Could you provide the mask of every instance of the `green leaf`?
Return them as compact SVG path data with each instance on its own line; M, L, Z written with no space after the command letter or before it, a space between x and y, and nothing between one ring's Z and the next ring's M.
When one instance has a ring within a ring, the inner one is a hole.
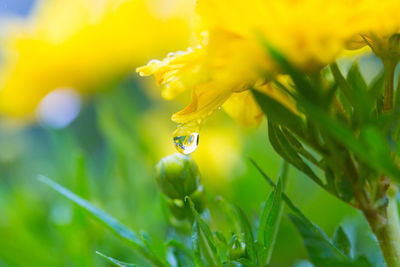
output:
M363 255L360 256L356 259L351 267L373 267L373 266L367 257Z
M357 62L354 62L351 67L349 71L347 76L347 80L350 85L355 91L356 94L357 92L358 91L367 91L367 85L365 81L360 72Z
M133 231L117 221L117 220L102 210L88 202L88 201L78 196L69 190L48 178L42 175L39 175L38 179L42 182L47 185L79 206L88 212L101 223L108 228L115 234L123 240L129 244L139 252L147 259L155 265L158 266L165 266L164 264L151 256L147 251L141 239Z
M354 96L350 85L344 77L338 67L336 63L332 63L330 66L331 70L336 82L338 83L339 87L343 93L343 94L352 105L354 106Z
M349 267L367 267L372 266L365 257L361 257L353 262L336 247L323 232L323 231L311 222L297 207L283 191L282 194L282 198L287 206L296 214L289 217L294 221L296 226L303 237L305 246L309 252L316 261L313 261L316 267L334 267L338 266ZM250 158L250 160L253 164L266 180L268 184L277 189L277 187L264 171L260 168L254 160Z
M201 231L199 227L198 222L196 219L192 227L192 234L191 238L192 242L192 251L194 252L195 266L205 266L201 258L201 253L200 249L201 245Z
M383 71L377 75L373 80L370 85L368 90L370 99L378 99L381 95L383 91L385 77L384 75L384 71Z
M308 253L310 259L312 263L316 266L343 266L340 264L350 264L351 262L341 251L336 248L322 231L318 227L311 223L298 216L293 214L289 214L289 217L295 225L298 230L303 238L303 241Z
M271 200L271 195L264 207L261 218L259 227L257 240L263 245L262 254L260 256L261 266L267 266L270 261L277 234L282 213L283 209L282 200L282 181L279 177L277 185L277 190L273 191L272 198ZM287 169L287 163L286 166Z
M261 214L259 226L257 234L257 243L258 243L263 246L265 245L264 238L265 230L268 216L274 203L274 202L276 195L277 190L274 188L269 195L267 200L264 204L263 209Z
M273 206L272 206L267 219L264 232L264 244L267 249L267 257L265 261L268 264L271 258L273 248L277 234L282 213L283 209L282 200L282 184L280 178L277 184L278 189L277 189L275 194Z
M287 129L283 128L282 127L282 132L291 146L297 153L301 154L304 158L308 160L316 166L321 168L323 167L319 161L304 148L304 147Z
M197 239L198 244L201 251L202 251L205 258L209 266L218 266L218 253L213 235L209 227L205 221L201 218L198 212L197 212L191 199L187 196L184 200L188 203L195 220L196 227L193 226L194 233Z
M396 180L400 182L400 171L390 158L390 155L381 151L379 153L380 156L375 155L371 155L371 149L376 149L372 142L367 141L367 146L353 135L353 132L340 122L332 118L323 110L304 99L300 99L304 108L306 115L316 123L320 128L324 130L324 133L329 135L335 139L361 159L366 163Z
M303 218L304 220L308 220L306 217L299 209L290 199L283 191L282 194L282 198L285 202L286 205L294 212L299 216ZM277 190L277 187L270 177L266 174L252 158L249 158L250 161L256 168L267 182L269 185Z
M125 226L120 223L114 218L102 210L93 205L86 200L76 195L72 192L53 181L45 176L39 175L38 179L42 182L50 187L59 193L72 201L79 206L87 211L112 231L124 240L136 247L140 247L144 246L143 242L140 239L134 232Z
M342 253L348 257L352 256L351 255L351 244L349 239L347 235L341 226L339 226L336 230L333 239L333 243Z
M153 258L167 266L168 264L164 258L165 258L165 252L166 251L162 251L160 254L164 254L164 255L159 255L159 252L155 246L154 245L150 237L146 232L142 231L140 235L141 237L141 239L146 247L148 252L151 254L152 258Z
M315 182L320 186L326 189L326 187L314 172L297 153L296 151L288 141L288 140L277 125L270 121L268 121L268 129L269 139L272 145L275 150L279 155L290 163L299 170L306 174L308 176Z
M170 239L166 244L167 247L171 247L177 250L183 254L191 260L195 261L194 260L194 256L192 250L188 249L184 244L174 239Z
M220 260L218 261L223 262L227 262L228 260L228 244L224 236L221 232L216 231L214 234L215 234L216 238L216 244L219 257Z
M189 204L189 206L194 217L196 221L197 221L200 228L205 235L207 239L207 241L214 253L216 253L216 249L215 242L213 235L207 223L202 219L197 211L194 206L194 204L191 199L190 197L185 197L185 202L186 200Z
M104 258L114 265L116 266L125 267L135 267L136 265L128 263L123 262L115 259L111 257L105 255L97 251L96 250L96 254L97 254Z
M359 125L361 125L369 120L370 115L371 111L371 107L373 107L373 101L369 98L369 94L367 85L362 76L359 70L358 63L354 62L350 69L348 73L347 80L352 90L353 97L354 113L355 119Z
M254 237L253 235L252 228L247 217L244 212L239 206L235 206L239 221L240 221L241 227L244 234L244 239L246 246L246 251L251 263L251 266L256 266L259 261L258 262L258 257L255 245Z
M369 152L369 156L381 160L383 165L385 163L382 161L387 161L391 162L391 158L390 154L391 152L386 141L379 130L375 127L371 125L362 128L361 131L360 135L361 139L365 143L367 147Z
M256 90L251 90L257 102L261 108L263 112L268 118L268 120L271 120L278 124L280 124L289 128L299 130L303 129L304 125L302 119L282 104L273 98L267 95Z

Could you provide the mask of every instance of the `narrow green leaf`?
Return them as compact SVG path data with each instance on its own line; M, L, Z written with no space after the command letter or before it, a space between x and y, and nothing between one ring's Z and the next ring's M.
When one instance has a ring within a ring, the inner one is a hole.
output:
M165 265L169 265L168 264L165 259L165 255L165 251L163 251L160 253L154 245L150 237L146 232L142 231L140 234L141 239L146 247L148 252L150 253L153 258L160 262L161 262ZM158 255L160 254L164 254L164 255Z
M365 257L359 257L357 260L353 261L339 250L329 239L322 230L310 221L290 199L283 191L282 193L282 199L285 203L296 215L291 215L292 222L294 220L299 224L295 224L299 231L303 237L307 250L312 250L309 252L316 253L316 255L312 255L320 259L328 256L326 262L323 258L321 261L317 259L318 263L313 262L316 267L334 267L338 266L349 267L368 267L372 266ZM249 158L251 162L265 179L270 186L277 189L277 187L271 179L258 165L253 159ZM317 246L317 248L313 248L313 246ZM333 258L329 256L333 254Z
M97 251L96 250L96 254L97 254L104 258L111 263L116 266L125 267L135 267L136 265L128 263L123 262L115 259L111 257L105 255Z
M308 220L306 217L299 209L290 199L283 191L282 196L282 198L285 202L288 207L299 216L303 218L304 220ZM250 162L253 164L263 177L270 186L276 189L277 187L270 177L266 174L252 158L249 158Z
M343 94L352 105L354 105L354 95L353 95L351 87L347 81L344 77L339 69L339 68L336 63L332 63L330 66L331 70L336 82L338 83L339 87L343 93Z
M195 219L196 228L193 227L194 231L195 231L200 250L202 251L205 258L207 262L208 266L218 266L218 259L219 259L215 241L212 233L209 227L206 222L202 219L196 210L193 203L191 199L187 196L185 200L189 205L190 208Z
M258 243L263 247L265 243L264 242L264 236L267 219L272 207L274 203L275 197L277 190L274 188L269 195L267 200L264 204L260 219L259 227L257 233L257 243Z
M289 217L294 223L303 237L305 245L309 253L311 259L316 266L333 266L352 266L350 265L334 265L337 264L350 264L350 260L332 244L328 237L324 234L322 230L313 224L295 205L288 197L285 193L282 193L282 198L290 209L296 214ZM250 159L253 164L267 181L271 185L275 188L278 188L263 170L256 164L254 160Z
M360 72L357 62L354 62L351 67L349 71L347 76L347 80L350 85L356 92L354 93L357 93L357 91L367 91L367 85L365 81Z
M114 218L102 210L88 202L88 201L78 196L69 190L48 178L42 175L39 175L38 180L42 182L47 185L79 206L85 210L115 234L134 248L140 253L148 260L152 263L157 266L165 266L164 263L160 262L147 252L145 246L140 238L130 229L119 222Z
M322 168L324 168L323 167L319 161L305 149L303 145L294 137L292 133L290 133L287 129L283 128L282 127L282 132L291 146L297 153L301 154L304 158L308 160L316 166Z
M207 239L207 241L214 253L216 253L216 249L215 242L213 235L207 223L202 219L197 211L194 206L194 204L189 196L184 199L189 203L189 206L194 217L196 221L197 221L200 228L205 235Z
M290 163L299 170L306 174L308 176L315 182L320 186L326 189L326 187L314 172L297 153L295 149L291 145L288 140L283 134L279 127L279 126L268 120L268 129L269 139L273 147L278 154Z
M270 120L274 121L274 122L293 129L301 130L304 126L302 119L282 104L273 98L267 95L256 90L251 90L257 102L261 108L263 112L268 118Z
M278 178L277 187L272 191L264 205L257 234L257 238L258 252L261 266L266 266L269 264L277 234L283 209L282 199L282 195L287 183L288 165L287 161L283 161L279 177Z
M366 163L396 180L400 182L400 171L393 162L390 157L390 155L381 155L383 158L370 154L370 149L365 144L361 142L353 135L352 131L345 126L340 122L332 118L323 110L304 99L301 100L301 101L307 116L315 122L322 129L328 134L339 142L356 155Z
M69 199L75 203L79 206L87 211L112 231L124 240L136 247L140 248L144 246L144 245L140 238L130 229L120 223L114 218L102 210L93 205L86 200L76 195L72 192L53 181L45 176L39 175L38 179L42 182L50 187L62 195Z
M361 129L361 131L360 136L362 140L366 145L368 149L369 153L369 156L381 161L391 161L390 152L391 154L391 152L386 141L379 130L375 127L371 125L370 126L366 126ZM381 163L384 164L384 162Z
M370 85L368 90L370 99L378 99L381 95L383 91L385 75L384 77L384 71L383 71L377 75L373 80Z
M200 249L201 245L200 244L200 230L197 219L195 221L192 227L192 234L191 238L192 242L192 250L194 253L194 260L195 266L205 266L201 258L201 253Z
M354 62L350 69L348 73L347 80L351 88L353 96L354 115L354 119L355 119L358 125L361 125L365 122L369 120L371 109L373 105L372 99L369 98L369 94L367 85L359 70L358 63Z
M216 231L214 233L216 237L216 244L220 262L227 262L228 260L228 245L227 241L224 236L221 232Z
M246 251L249 257L251 264L251 266L256 266L259 261L258 262L258 257L256 249L255 244L252 228L247 217L244 212L239 206L235 206L240 223L244 234L244 238L246 246Z
M333 239L333 243L342 253L348 257L352 256L351 255L351 243L347 235L341 226L339 226L336 230Z
M194 257L193 252L182 243L174 239L170 239L166 244L167 247L171 247L179 251L185 255L185 256L194 261Z
M302 218L298 216L293 214L289 214L289 217L295 225L298 230L303 237L303 241L308 253L310 259L315 266L343 266L340 264L349 264L351 261L340 251L335 247L321 230L316 226L308 221L303 220Z
M281 179L279 179L277 185L277 189L274 193L274 197L272 205L268 213L264 227L263 233L264 245L265 249L261 258L261 266L266 266L269 264L271 257L276 238L283 209L282 201L282 186Z

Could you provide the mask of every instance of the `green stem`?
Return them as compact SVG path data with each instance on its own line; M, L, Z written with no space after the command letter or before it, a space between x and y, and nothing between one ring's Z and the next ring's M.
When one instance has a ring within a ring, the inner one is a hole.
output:
M400 267L400 225L398 212L396 194L397 196L397 189L392 185L387 194L389 202L383 215L375 209L370 209L366 208L362 210L371 228L376 236L381 250L386 263L387 267Z
M390 59L388 60L383 60L385 76L384 94L383 105L383 112L387 112L391 110L392 110L393 106L394 84L395 69L398 62Z
M397 189L392 185L387 194L389 201L387 209L387 223L380 234L382 236L377 237L385 259L388 267L400 267L400 224L398 211L397 206L397 201L396 197L397 193Z

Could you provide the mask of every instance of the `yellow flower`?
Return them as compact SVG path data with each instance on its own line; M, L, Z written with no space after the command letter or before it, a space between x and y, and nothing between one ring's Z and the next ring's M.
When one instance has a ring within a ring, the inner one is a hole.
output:
M163 54L177 46L187 46L190 37L189 22L193 5L189 0L110 0L102 1L82 0L43 0L28 20L22 21L10 21L5 25L7 34L0 41L2 60L0 68L0 112L8 115L32 117L37 106L46 94L57 88L64 87L69 87L84 93L91 93L102 88L102 84L127 74L137 66L146 61L156 54Z
M258 49L261 55L264 53L261 47L254 46L255 43L243 43L238 41L232 45L227 44L225 47L216 47L216 50L209 49L215 43L204 44L184 52L172 53L162 61L152 60L146 66L136 69L142 77L154 74L157 84L163 86L162 95L165 99L172 99L187 89L192 90L192 102L185 108L172 116L172 120L180 124L199 124L221 106L231 115L244 125L258 124L262 118L262 113L249 91L245 91L253 87L265 91L271 90L247 62L252 63L262 57L254 53L253 59L249 61L245 54L235 52L239 45L251 50ZM231 108L236 106L236 112ZM213 55L208 55L208 53L213 53ZM236 105L240 103L240 107Z
M198 0L196 10L199 18L196 30L200 40L199 46L186 52L180 52L161 61L152 61L146 66L136 69L142 76L154 74L159 85L164 85L163 96L169 100L186 89L192 90L192 101L186 108L172 116L172 120L178 123L189 125L203 120L221 106L241 123L247 125L259 122L262 114L248 89L255 88L263 91L281 102L296 113L293 100L283 92L269 84L272 79L276 78L280 71L276 64L270 57L260 39L264 39L284 55L293 65L306 72L318 71L338 57L346 46L353 45L359 47L355 42L360 35L378 33L386 36L396 32L400 24L397 18L400 10L400 2L393 0L283 0L279 1L267 0Z

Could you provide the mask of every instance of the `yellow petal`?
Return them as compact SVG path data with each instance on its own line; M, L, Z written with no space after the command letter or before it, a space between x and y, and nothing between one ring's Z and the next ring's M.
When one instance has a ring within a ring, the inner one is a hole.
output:
M244 126L257 125L259 124L262 118L263 114L261 110L255 100L250 90L241 92L237 93L233 93L225 103L223 106L224 111L233 118L239 123Z
M231 90L227 89L225 85L222 86L212 82L210 83L205 83L199 85L193 89L192 97L192 101L187 107L180 111L172 115L172 120L177 123L185 124L192 121L201 121L209 116L216 110L223 105L223 104L232 94Z
M202 52L200 48L193 49L189 48L186 52L180 51L173 53L169 53L168 56L161 61L157 60L151 60L147 65L137 68L136 71L142 76L154 75L157 85L163 86L162 94L163 98L169 100L174 98L192 85L198 78L193 77L197 74L199 67L199 62Z

